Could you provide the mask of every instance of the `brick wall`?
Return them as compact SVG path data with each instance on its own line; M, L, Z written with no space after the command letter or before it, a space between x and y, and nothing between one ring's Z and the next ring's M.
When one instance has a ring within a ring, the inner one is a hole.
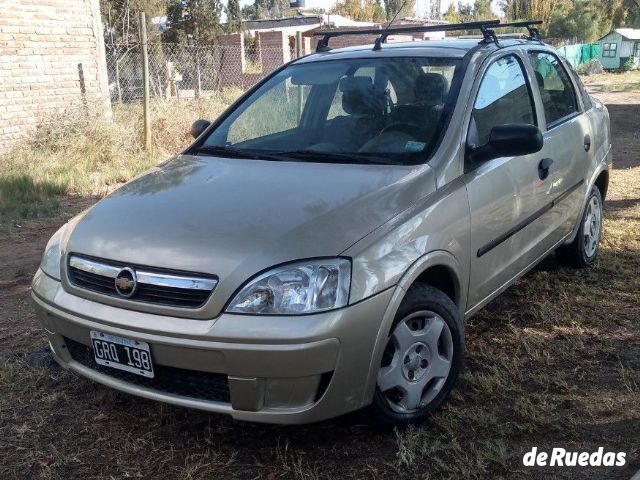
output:
M240 34L229 34L218 37L216 47L219 52L219 60L220 64L217 70L221 86L235 86L246 89L250 87L267 75L291 60L291 53L289 45L289 37L286 32L276 31L274 32L258 32L255 39L260 69L259 73L248 71L246 58L244 52L244 36Z
M96 109L104 115L110 115L110 108L102 32L99 9L99 0L0 0L0 151L6 151L15 141L32 133L38 123L49 119L59 111L75 107Z
M286 32L278 31L272 32L261 32L257 33L260 44L260 48L263 73L267 74L275 70L291 60L291 53L289 45L289 36Z

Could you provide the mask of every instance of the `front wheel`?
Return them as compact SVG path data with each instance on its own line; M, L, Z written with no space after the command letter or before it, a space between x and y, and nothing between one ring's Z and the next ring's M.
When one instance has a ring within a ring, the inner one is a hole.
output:
M582 268L587 267L594 263L597 257L602 228L603 212L601 193L595 185L590 191L578 231L576 237L572 243L559 247L555 253L560 263L577 268Z
M421 422L433 411L441 405L449 394L461 369L463 352L463 342L460 330L459 313L454 303L442 292L428 285L416 284L409 290L398 311L382 358L372 410L375 417L384 424L398 426Z

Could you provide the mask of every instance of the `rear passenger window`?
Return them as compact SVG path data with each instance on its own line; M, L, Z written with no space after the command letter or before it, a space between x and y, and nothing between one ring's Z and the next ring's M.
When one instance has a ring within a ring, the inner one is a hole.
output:
M535 118L533 104L529 89L526 82L522 67L516 56L508 55L497 60L489 67L483 78L475 101L469 130L468 143L471 147L481 146L488 142L491 130L494 126L517 123L535 124Z
M556 56L548 53L536 52L530 54L530 60L533 66L537 83L540 90L545 114L548 126L559 123L561 120L578 112L578 108L575 91L566 71Z

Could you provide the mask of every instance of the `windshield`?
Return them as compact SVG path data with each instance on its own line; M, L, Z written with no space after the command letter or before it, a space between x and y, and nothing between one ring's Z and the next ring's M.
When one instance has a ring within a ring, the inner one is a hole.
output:
M433 152L443 130L447 107L457 94L450 89L461 60L449 58L391 58L338 60L291 65L268 80L223 120L196 149L196 153L243 156L276 160L296 160L353 163L414 164L426 162Z

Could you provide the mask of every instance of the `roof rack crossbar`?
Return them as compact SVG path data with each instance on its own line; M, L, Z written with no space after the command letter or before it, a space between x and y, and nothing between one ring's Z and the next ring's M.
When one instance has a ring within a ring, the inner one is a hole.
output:
M444 32L466 30L480 30L484 38L483 42L499 44L494 28L515 27L526 27L529 31L529 39L541 41L540 31L532 25L538 25L542 23L541 21L526 21L501 24L499 19L491 20L453 24L430 25L426 26L422 25L402 25L384 30L380 28L360 29L344 29L322 30L317 31L312 35L324 37L318 41L316 52L321 52L330 50L329 44L330 38L347 35L372 35L381 34L374 44L379 48L380 44L386 42L388 36L406 33Z
M542 41L542 37L539 28L535 27L535 25L541 25L543 22L540 20L532 20L530 21L523 21L506 23L498 25L500 28L509 27L523 27L528 29L529 35L528 39L535 41Z

